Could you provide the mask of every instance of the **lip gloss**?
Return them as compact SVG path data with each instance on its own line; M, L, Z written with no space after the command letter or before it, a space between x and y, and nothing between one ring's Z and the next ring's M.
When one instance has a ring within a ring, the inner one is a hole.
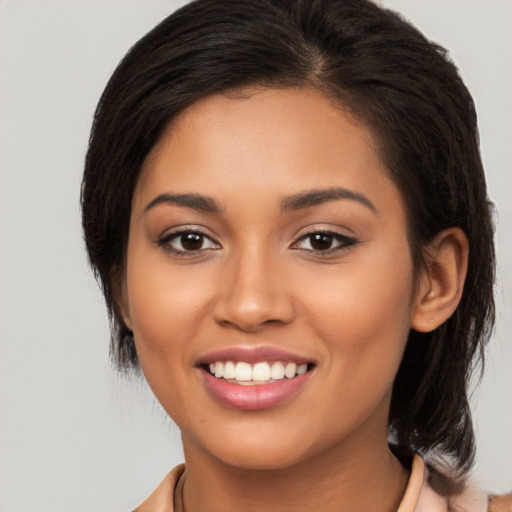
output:
M286 378L265 384L237 384L221 378L216 378L205 370L203 370L204 381L211 394L220 402L229 407L244 410L260 410L274 407L289 400L297 394L302 388L310 377L311 372L307 372L299 376L289 379Z

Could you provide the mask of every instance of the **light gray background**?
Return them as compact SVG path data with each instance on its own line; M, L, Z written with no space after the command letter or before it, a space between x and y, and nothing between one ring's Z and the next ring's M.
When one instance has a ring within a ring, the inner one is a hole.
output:
M0 343L0 510L4 512L129 511L150 493L167 471L182 459L178 429L170 424L143 384L117 377L108 365L108 328L101 296L88 269L82 245L78 201L81 172L93 110L108 77L131 44L182 2L169 0L0 0ZM473 397L479 453L475 476L480 483L494 491L512 490L512 321L511 316L512 290L512 0L387 0L383 3L404 13L432 39L448 47L474 95L479 113L482 149L491 193L499 212L497 240L499 262L498 325L482 385Z

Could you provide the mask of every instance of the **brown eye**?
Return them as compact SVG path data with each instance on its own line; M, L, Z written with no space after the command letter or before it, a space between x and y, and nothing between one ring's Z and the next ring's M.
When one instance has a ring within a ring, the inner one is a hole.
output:
M188 253L215 249L219 249L220 245L212 240L210 237L201 232L189 230L187 231L181 231L168 234L158 242L158 245L165 247L175 253L184 255Z
M320 254L325 253L330 253L346 249L358 243L356 239L334 232L327 232L319 231L306 234L293 244L291 248Z
M312 250L323 251L330 249L332 246L334 239L333 235L322 233L317 233L310 236L310 243Z
M185 233L180 236L181 247L182 246L184 250L189 251L193 251L201 249L203 245L204 241L204 236L196 233Z

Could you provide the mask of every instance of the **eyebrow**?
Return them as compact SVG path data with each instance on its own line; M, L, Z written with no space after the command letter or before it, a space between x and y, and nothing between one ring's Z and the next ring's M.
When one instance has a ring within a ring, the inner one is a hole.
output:
M207 213L218 214L222 213L222 209L217 201L210 197L197 194L176 194L164 193L157 196L146 206L144 211L146 212L155 207L162 204L170 204L185 207Z
M290 196L284 199L281 204L281 212L284 213L298 210L337 200L346 199L355 201L370 209L373 213L377 213L377 210L373 203L364 195L341 187L336 187L327 189L307 191ZM199 194L178 194L164 193L155 197L145 208L145 212L161 204L170 204L189 208L207 213L216 214L221 214L223 210L217 201L210 197Z
M363 205L376 214L378 210L373 203L363 194L339 187L319 190L312 190L287 197L281 204L281 212L290 212L336 200L346 199L355 201Z

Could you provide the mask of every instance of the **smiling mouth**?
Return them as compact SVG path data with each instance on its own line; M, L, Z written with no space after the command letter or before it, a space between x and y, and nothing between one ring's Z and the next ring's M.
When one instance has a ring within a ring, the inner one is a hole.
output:
M294 362L278 361L269 362L265 361L256 362L255 364L241 361L236 362L232 361L218 361L203 365L205 371L217 379L226 381L233 384L246 385L259 385L276 383L285 380L290 380L305 374L313 369L314 365L311 363L298 364Z

